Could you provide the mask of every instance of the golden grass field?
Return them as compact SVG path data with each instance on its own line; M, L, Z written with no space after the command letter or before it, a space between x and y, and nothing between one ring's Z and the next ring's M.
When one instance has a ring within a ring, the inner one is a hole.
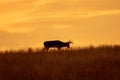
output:
M13 51L12 50L8 51L0 52L0 80L120 80L120 47L119 45L109 46L105 45L107 46L102 46L96 47L92 46L83 48L80 48L68 50L63 50L58 53L56 50L50 51L46 53L38 49L36 50L29 48L28 51L23 50Z

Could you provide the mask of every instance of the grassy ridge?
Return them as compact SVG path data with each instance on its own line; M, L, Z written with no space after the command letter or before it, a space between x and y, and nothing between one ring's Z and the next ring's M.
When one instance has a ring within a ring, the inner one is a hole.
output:
M59 53L56 51L51 51L47 53L40 51L39 50L35 51L30 48L29 47L28 51L21 50L17 51L9 51L1 52L0 57L0 80L120 80L120 46L116 46L118 45L114 46L105 46L95 47L91 46L86 48L75 49L68 51L62 51Z

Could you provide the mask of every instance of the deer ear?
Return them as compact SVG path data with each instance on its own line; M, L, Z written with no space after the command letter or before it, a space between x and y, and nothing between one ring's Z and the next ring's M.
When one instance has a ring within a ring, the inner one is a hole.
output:
M72 44L73 44L73 43L70 39L68 42Z
M75 43L71 42L69 43L73 44Z

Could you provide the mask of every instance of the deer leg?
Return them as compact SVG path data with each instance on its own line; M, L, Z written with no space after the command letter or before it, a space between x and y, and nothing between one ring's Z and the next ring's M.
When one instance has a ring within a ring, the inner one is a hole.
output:
M43 51L48 52L49 48L48 47L43 49L45 50Z
M61 48L58 48L58 52L60 52Z

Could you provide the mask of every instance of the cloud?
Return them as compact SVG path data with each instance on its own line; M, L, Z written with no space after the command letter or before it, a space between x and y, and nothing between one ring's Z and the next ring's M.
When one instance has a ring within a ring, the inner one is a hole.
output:
M54 24L53 27L55 29L64 29L72 27L70 26L72 25L66 25L62 24L64 25L60 24Z
M33 11L30 9L26 10L21 10L13 11L8 13L2 14L0 16L1 18L0 19L1 23L0 21L0 26L10 26L8 25L19 23L33 21L31 20L37 19L41 21L41 19L46 21L48 20L61 19L65 20L65 19L80 18L87 18L100 16L111 15L120 14L120 10L96 10L98 11L94 10L84 11L78 11L76 10L72 11L74 10L68 11L70 10L66 11L68 10L64 11L55 11L51 12L43 11L42 13L40 9L40 11L36 10L37 11Z
M55 0L39 0L35 1L31 4L34 6L45 5L46 4L55 2Z
M0 9L2 12L1 14L0 12L0 19L1 23L0 21L0 26L8 26L8 25L16 23L27 22L33 19L37 18L41 18L43 15L43 17L47 16L42 14L46 14L46 12L43 12L39 9L41 9L41 6L39 6L39 8L38 9L38 5L40 5L46 4L55 1L53 0L36 0L32 2L33 1L29 1L29 2L24 0L20 2L20 3L16 1L15 3L9 3L11 4L8 3L4 5L6 6L2 5L1 7L4 7L4 11L2 8L2 10ZM9 1L11 0L5 0L5 2ZM15 1L13 0L10 2ZM0 4L2 4L1 2ZM17 4L19 5L16 5Z
M0 0L0 2L15 2L20 1L22 0Z
M11 34L13 33L18 34L22 34L32 32L35 30L33 27L0 27L0 31L8 33L12 33Z
M111 15L120 14L120 10L108 10L106 11L102 10L104 11L100 10L99 11L95 11L88 13L82 14L84 15L79 17L94 17L98 16Z
M12 5L14 6L16 4L9 5L10 6L6 8L6 12L2 13L0 13L0 26L4 26L2 27L8 26L12 24L16 24L19 23L17 24L24 22L31 22L33 20L38 19L38 22L44 20L46 22L51 20L55 20L54 21L59 19L63 19L63 21L75 18L87 18L100 16L111 15L119 14L120 12L119 8L118 10L109 10L111 9L105 10L98 10L100 9L96 10L87 10L82 7L83 8L82 10L80 6L76 6L76 4L82 5L83 4L78 1L80 0L71 1L73 0L67 0L63 2L64 1L57 0L59 1L53 0L34 0L36 1L29 0L31 1L26 0L22 0L22 4L21 2L17 7L17 5L14 7L16 7L15 9L8 12L9 9L13 8ZM9 1L13 2L16 0L5 0L6 2ZM95 1L94 0L89 3L90 4L91 4ZM16 1L17 4L17 1L21 1L19 0ZM7 6L6 4L4 7ZM95 5L92 6L95 7ZM84 2L86 1L81 1ZM102 2L104 2L103 0ZM87 5L86 7L88 7ZM70 6L70 10L69 8Z

